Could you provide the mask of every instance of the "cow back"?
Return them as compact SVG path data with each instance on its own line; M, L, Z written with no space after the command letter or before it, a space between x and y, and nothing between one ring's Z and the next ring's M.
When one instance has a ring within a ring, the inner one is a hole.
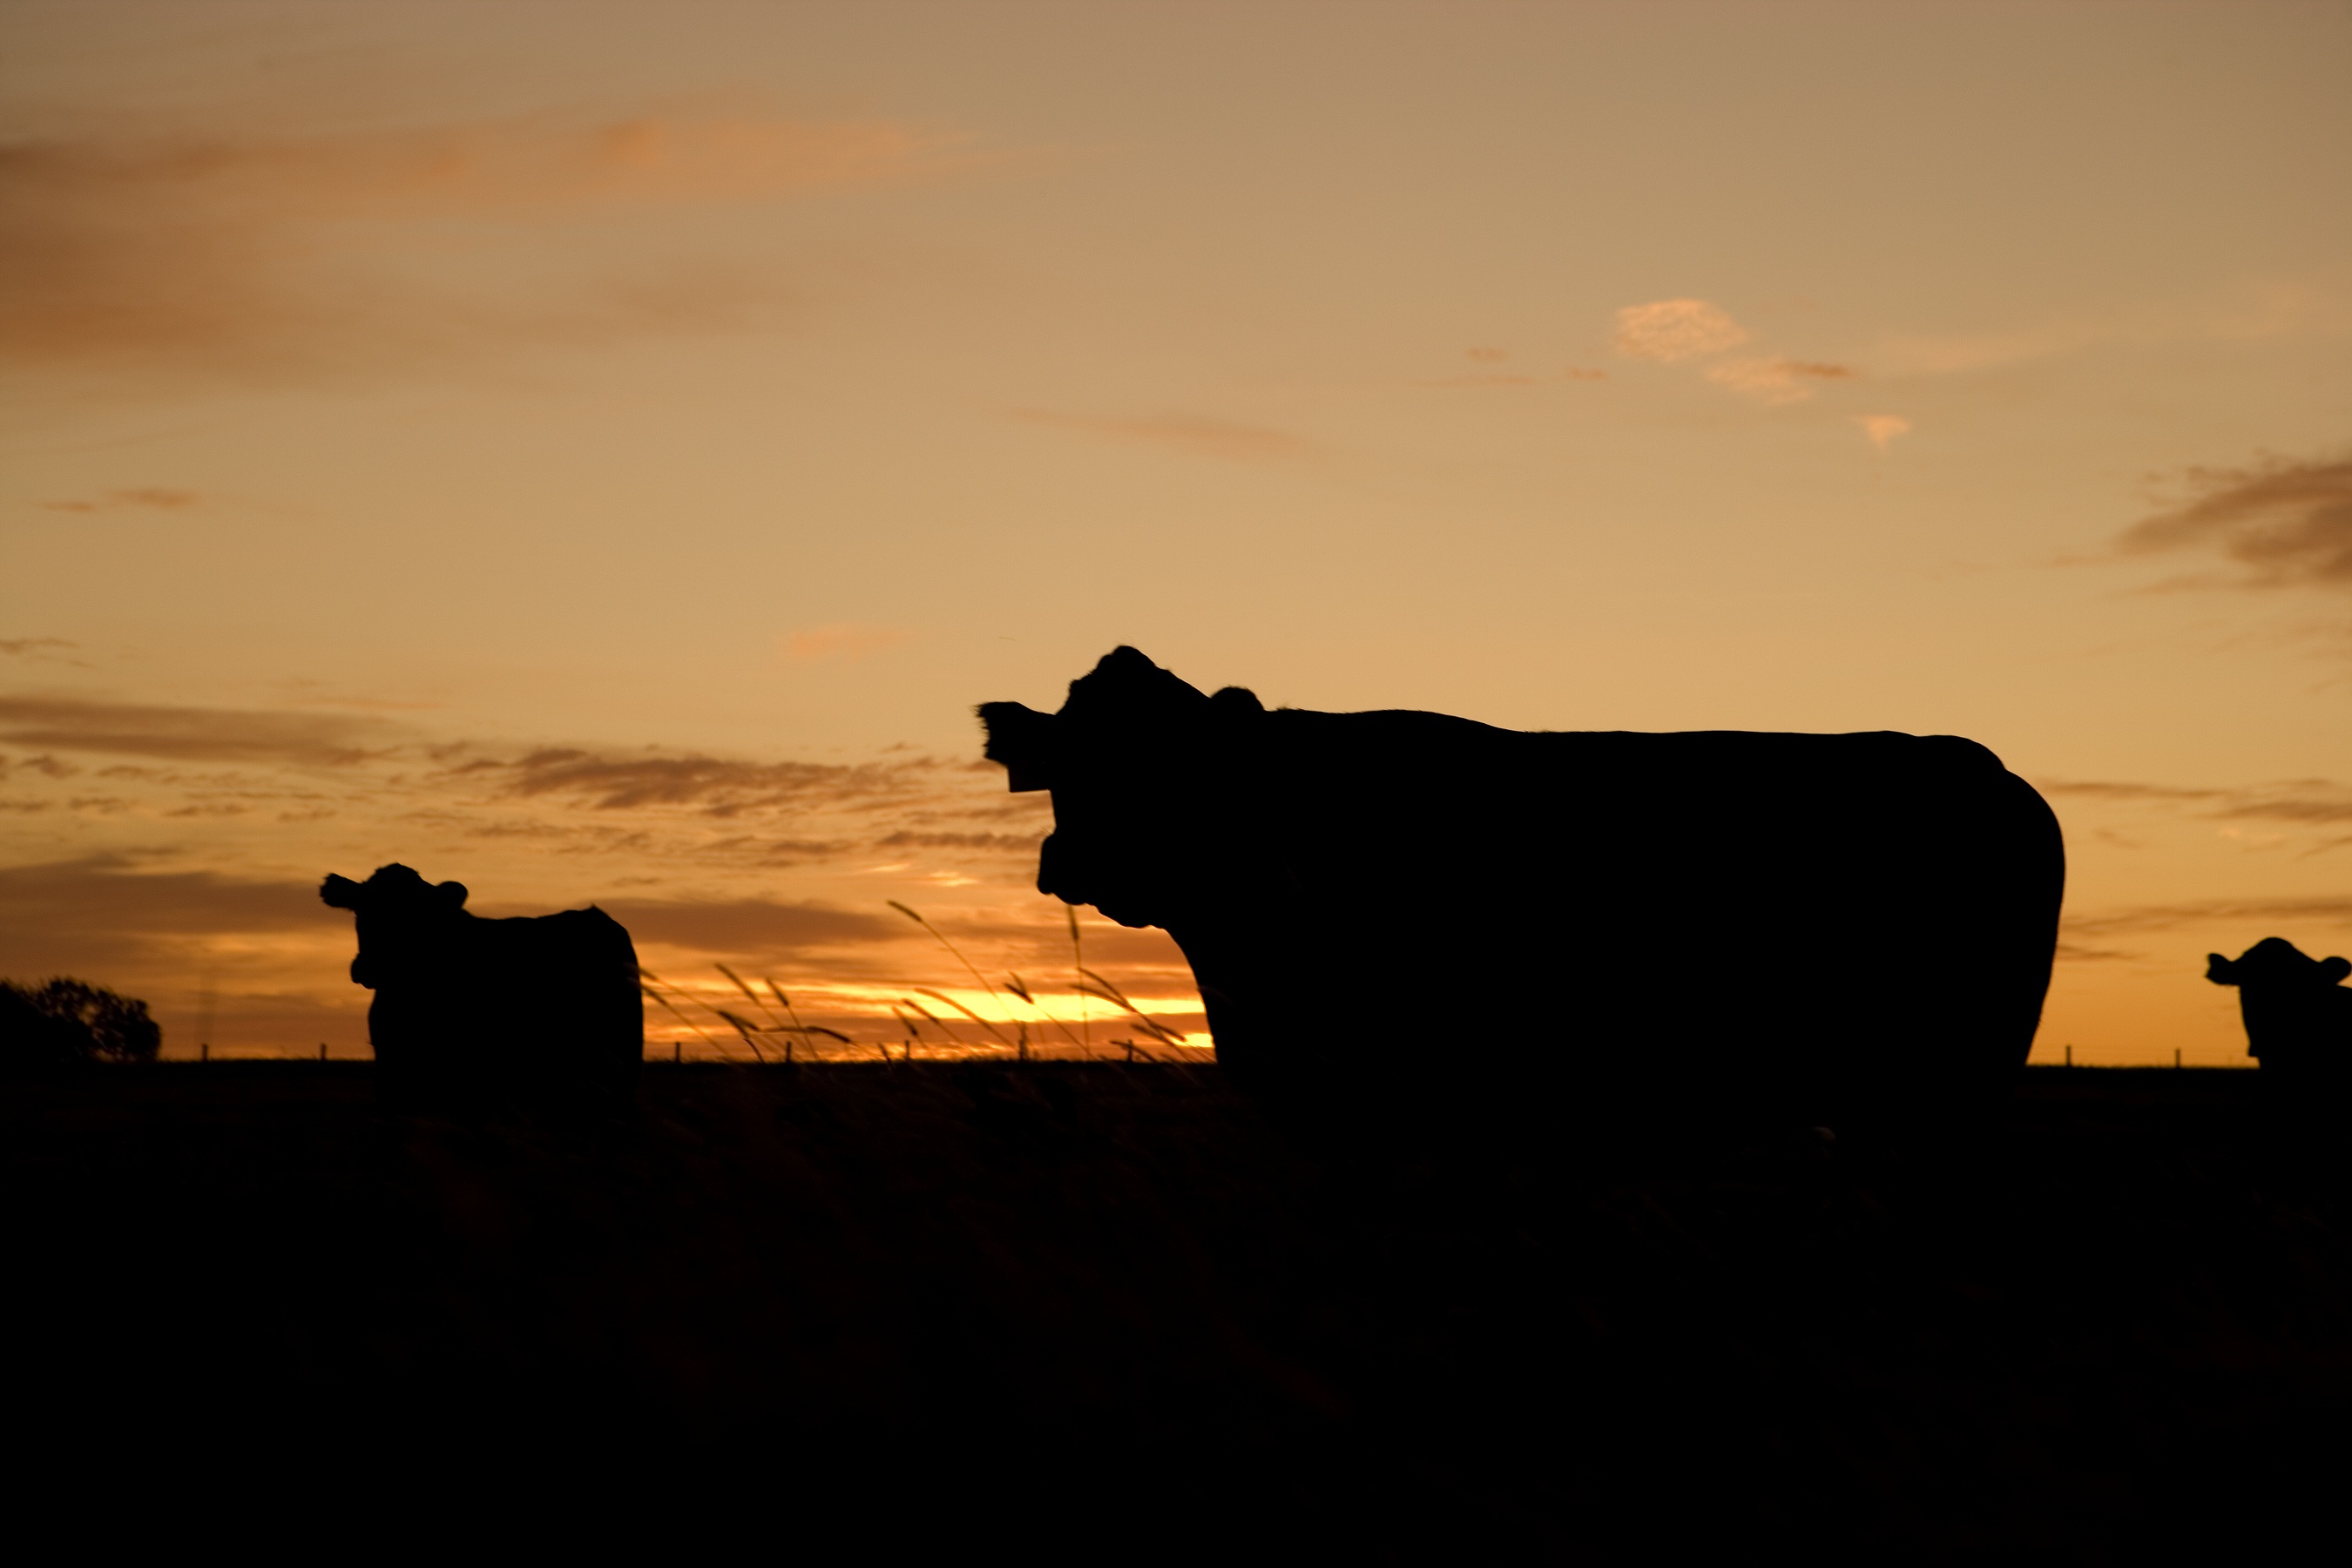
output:
M1275 711L1214 757L1208 851L1187 846L1223 883L1164 922L1195 964L1223 1059L1244 1075L1325 1081L1422 1059L1453 1019L1475 1020L1480 1054L1551 1068L1606 1097L1631 1086L1670 1100L1785 1100L1823 1119L1856 1115L1859 1105L1990 1089L2011 1073L2029 1049L2048 982L2063 871L2058 826L2040 797L1974 742L1897 734L1512 732L1436 714ZM1204 813L1202 794L1167 815ZM1367 1050L1363 1019L1382 1019Z

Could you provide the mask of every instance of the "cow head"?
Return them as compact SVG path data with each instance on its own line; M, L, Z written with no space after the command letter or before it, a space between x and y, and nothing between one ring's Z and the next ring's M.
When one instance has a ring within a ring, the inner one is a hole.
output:
M363 883L331 873L321 885L320 897L327 905L354 911L361 952L351 967L353 981L378 989L385 981L406 977L415 963L430 962L430 953L451 925L469 918L463 910L468 889L457 881L431 885L409 867L395 863L377 868Z
M1167 925L1192 908L1220 861L1234 827L1222 809L1233 782L1218 775L1234 764L1236 744L1265 710L1251 692L1235 687L1208 697L1129 647L1119 647L1071 685L1063 709L1048 715L1009 701L983 704L978 710L987 734L986 757L1006 766L1012 791L1051 791L1056 826L1041 849L1039 889L1071 903L1091 904L1122 925Z
M2207 978L2213 984L2262 989L2335 986L2352 973L2352 963L2340 955L2315 961L2283 938L2264 938L2233 962L2220 953L2210 953Z

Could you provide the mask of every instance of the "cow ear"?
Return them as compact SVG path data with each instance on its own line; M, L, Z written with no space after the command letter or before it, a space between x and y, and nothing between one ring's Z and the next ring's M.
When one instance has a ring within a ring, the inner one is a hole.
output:
M2320 962L2319 972L2328 984L2339 984L2352 973L2352 961L2341 956L2332 956Z
M2226 985L2238 984L2234 963L2221 953L2209 953L2209 963L2206 977L2210 983Z
M982 704L977 710L986 734L985 757L1008 768L1008 789L1014 794L1052 788L1059 755L1056 717L1010 701Z
M455 911L462 909L468 895L468 890L464 884L452 880L436 886L433 889L436 898L446 903L450 910Z
M338 874L329 874L321 884L320 894L322 902L331 907L356 910L362 885Z

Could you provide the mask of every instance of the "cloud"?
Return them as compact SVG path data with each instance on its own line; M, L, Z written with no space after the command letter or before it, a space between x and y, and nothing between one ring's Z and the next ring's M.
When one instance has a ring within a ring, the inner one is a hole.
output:
M1749 341L1752 335L1718 307L1703 300L1675 299L1622 308L1617 313L1615 349L1627 357L1673 364L1718 356ZM1718 360L1702 371L1707 382L1771 407L1811 400L1824 383L1854 379L1861 374L1850 365L1774 355L1757 355ZM1570 379L1586 379L1585 373L1570 371Z
M32 662L58 663L85 668L89 668L82 661L67 658L58 650L76 648L79 645L67 639L53 637L33 637L11 639L0 638L0 655L24 658Z
M1893 441L1912 430L1912 422L1906 417L1890 415L1854 416L1854 420L1878 450L1883 453L1888 450Z
M1748 341L1751 334L1714 304L1700 300L1675 299L1624 307L1616 311L1615 347L1627 357L1673 363L1725 352Z
M530 304L438 292L379 264L406 236L439 250L554 223L694 205L739 205L937 177L977 161L959 139L901 121L649 115L589 125L547 118L401 131L272 136L213 133L54 136L0 143L0 257L6 257L7 286L0 290L0 354L20 363L189 370L275 380L358 362L446 354L481 339L728 324L778 296L773 281L747 273L666 274L658 282L592 287L561 309L534 287Z
M655 900L625 899L600 901L600 905L627 927L635 940L726 956L780 958L811 947L867 944L905 940L904 928L882 917L813 901L785 902L761 899Z
M52 756L44 754L23 758L15 758L0 755L0 779L5 779L12 772L22 771L36 773L54 780L75 776L82 771L72 764L60 762Z
M2324 778L2232 787L2190 786L2104 781L2035 781L2044 795L2062 800L2070 797L2122 806L2139 805L2176 809L2198 820L2230 823L2261 823L2279 826L2280 833L2243 835L2234 826L2221 829L2223 837L2243 838L2247 847L2258 848L2285 843L2294 829L2324 831L2352 825L2352 786ZM2302 839L2299 853L2306 858L2352 846L2352 835ZM2139 843L2102 829L2099 835L2125 848L2139 848Z
M911 634L898 628L847 623L836 623L790 634L784 640L787 656L796 660L812 662L828 659L856 660L904 645L911 640Z
M1007 834L960 832L929 832L901 830L877 840L876 847L940 847L1008 851L1025 854L1035 853L1044 837L1043 832L1018 835Z
M1956 374L2023 363L2077 351L2100 341L2104 331L2079 323L2053 323L2036 327L1980 333L1895 335L1885 339L1873 353L1873 363L1896 374Z
M1532 386L1543 384L1543 378L1532 375L1511 374L1473 374L1423 380L1418 384L1433 387L1451 387ZM1568 379L1581 379L1571 374Z
M1810 399L1818 392L1820 382L1854 378L1858 373L1843 365L1770 357L1729 360L1711 366L1704 373L1709 381L1769 405L1782 405Z
M2185 551L2213 551L2247 570L2237 585L2253 587L2307 585L2352 591L2352 454L2328 458L2301 460L2275 458L2242 468L2191 468L2186 478L2195 499L2139 522L2118 538L2117 548L2128 555Z
M761 808L897 805L920 798L947 768L931 757L859 764L750 762L698 755L614 755L566 748L547 748L510 761L475 760L453 769L453 777L488 779L499 793L515 797L572 795L600 810L619 810L648 806L691 806L709 816L729 816Z
M0 947L15 977L75 972L103 984L105 976L151 963L162 949L227 936L331 931L348 918L319 903L316 882L231 879L209 871L143 872L120 855L97 855L59 861L0 868Z
M2352 786L2322 778L2227 788L2091 781L2045 781L2036 784L2046 795L2110 801L2202 806L2199 815L2217 820L2255 820L2321 825L2352 822Z
M2225 294L2197 298L2111 302L2095 312L2022 326L1962 332L1898 333L1884 336L1872 352L1873 363L1893 375L1946 375L1995 370L2115 345L2248 342L2270 339L2335 337L2352 330L2352 300L2337 280L2274 279L2232 284Z
M1282 431L1207 416L1176 413L1132 418L1089 416L1026 408L1014 410L1014 416L1027 422L1159 447L1192 455L1252 462L1300 460L1317 456L1322 448L1311 440Z
M2043 794L2116 801L2204 801L2226 798L2229 792L2220 788L2178 786L2120 782L2039 780L2034 786Z
M2322 896L2294 898L2214 899L2169 904L2135 906L2095 914L2068 914L2062 921L2062 930L2080 937L2204 927L2227 923L2251 927L2280 922L2312 923L2352 927L2352 898Z
M155 487L110 490L98 500L58 500L38 503L46 510L85 514L126 506L163 510L177 510L194 505L200 498L195 492Z
M399 733L384 721L352 716L128 704L77 698L0 695L0 741L26 746L184 761L291 763L310 766L343 765L362 761L390 744Z

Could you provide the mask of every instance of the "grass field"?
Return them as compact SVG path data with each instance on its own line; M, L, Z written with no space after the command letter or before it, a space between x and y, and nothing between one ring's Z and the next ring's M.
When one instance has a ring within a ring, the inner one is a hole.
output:
M364 1064L212 1064L111 1069L0 1088L20 1341L10 1407L39 1428L121 1427L173 1452L362 1448L388 1433L431 1432L453 1454L488 1434L604 1444L646 1465L767 1479L852 1476L913 1500L973 1483L1033 1500L1004 1531L1038 1537L1037 1497L1111 1510L1131 1550L1219 1521L1383 1545L1490 1536L1570 1556L1699 1535L1880 1545L1934 1561L2028 1547L2093 1561L2208 1531L2234 1543L2338 1489L2352 1408L2352 1169L2330 1115L2271 1108L2248 1071L2031 1070L2000 1126L1938 1152L1853 1150L1791 1134L1725 1148L1500 1149L1477 1141L1316 1154L1283 1136L1207 1068L1108 1065L648 1068L633 1104L410 1116L380 1110Z

